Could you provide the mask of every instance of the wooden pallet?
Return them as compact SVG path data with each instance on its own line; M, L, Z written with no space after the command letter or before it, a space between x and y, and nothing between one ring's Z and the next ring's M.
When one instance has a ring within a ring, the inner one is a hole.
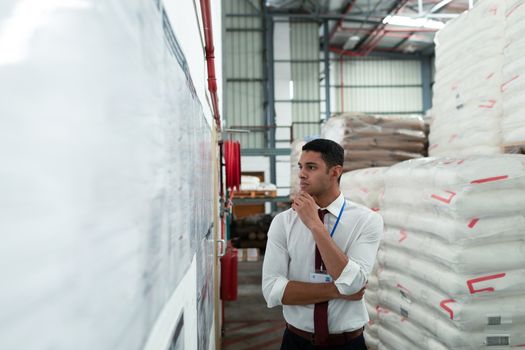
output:
M237 198L259 198L272 197L276 197L277 195L277 191L275 190L239 190L234 193L234 197Z
M503 145L502 146L503 153L512 154L525 154L525 143L519 143L521 144L517 144Z

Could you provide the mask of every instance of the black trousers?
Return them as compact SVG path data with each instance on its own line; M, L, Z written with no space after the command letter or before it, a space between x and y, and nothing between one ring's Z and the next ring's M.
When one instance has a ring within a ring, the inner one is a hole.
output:
M287 329L285 329L281 346L280 350L367 350L363 334L356 338L341 346L329 347L314 346L311 342L291 332Z

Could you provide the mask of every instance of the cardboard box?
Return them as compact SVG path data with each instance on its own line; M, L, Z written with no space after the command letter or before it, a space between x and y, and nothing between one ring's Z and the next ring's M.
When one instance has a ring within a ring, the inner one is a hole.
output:
M255 262L260 260L260 249L258 248L239 248L238 251L238 261L244 261Z

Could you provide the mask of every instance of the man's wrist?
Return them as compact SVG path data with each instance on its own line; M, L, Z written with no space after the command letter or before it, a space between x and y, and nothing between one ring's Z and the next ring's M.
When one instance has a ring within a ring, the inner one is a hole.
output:
M326 232L326 229L323 223L321 221L320 223L313 224L315 225L311 228L311 231L314 233L322 234Z
M334 282L332 282L331 281L329 291L330 289L330 296L329 294L330 299L337 299L341 297L341 295Z

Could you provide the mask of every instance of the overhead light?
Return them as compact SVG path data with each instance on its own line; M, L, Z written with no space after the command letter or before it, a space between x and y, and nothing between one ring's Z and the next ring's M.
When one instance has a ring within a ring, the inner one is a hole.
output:
M404 49L403 51L408 53L412 53L416 51L416 47L414 45L410 44L408 44Z
M290 100L293 100L294 96L294 84L293 80L290 80L289 83L289 96Z
M416 18L403 16L393 15L387 15L383 20L384 24L394 25L408 27L424 28L433 29L439 29L443 28L445 24L442 22L426 18Z
M361 37L357 35L352 35L354 36L349 37L343 46L343 49L346 50L352 50L357 44L361 38Z

